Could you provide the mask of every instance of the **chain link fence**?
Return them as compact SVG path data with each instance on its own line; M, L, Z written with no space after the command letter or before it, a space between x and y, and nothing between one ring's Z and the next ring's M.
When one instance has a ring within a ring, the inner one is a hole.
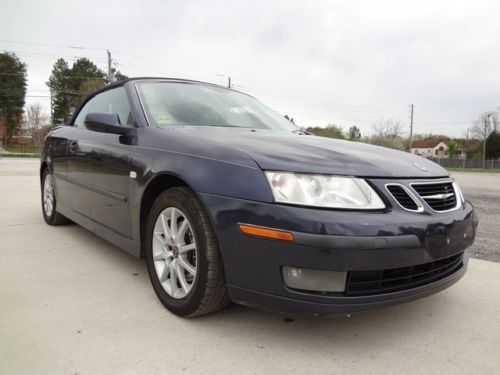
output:
M0 143L0 158L13 157L24 157L39 158L42 151L42 147L26 146L2 146Z
M448 159L428 158L431 160L439 164L445 168L460 169L483 169L483 161L475 159ZM500 171L500 160L489 159L491 160L485 160L484 167L485 170L495 170L495 169Z

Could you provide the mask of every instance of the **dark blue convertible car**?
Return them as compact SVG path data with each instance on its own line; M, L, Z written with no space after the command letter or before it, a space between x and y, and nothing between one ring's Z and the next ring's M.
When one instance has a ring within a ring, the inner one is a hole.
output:
M310 135L252 97L234 90L206 83L175 79L137 78L110 85L85 99L68 125L55 127L46 138L40 168L43 214L47 224L56 225L73 221L138 257L145 257L153 287L161 302L175 314L188 317L209 313L222 308L231 301L270 310L291 313L326 315L358 311L408 301L440 291L457 281L465 273L467 262L466 248L473 244L477 223L473 208L446 170L426 159L407 153L360 143L329 139Z

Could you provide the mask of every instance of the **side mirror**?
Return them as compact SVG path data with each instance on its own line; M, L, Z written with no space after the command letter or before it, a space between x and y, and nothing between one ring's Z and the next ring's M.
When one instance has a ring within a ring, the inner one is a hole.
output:
M88 113L85 118L84 123L86 128L92 131L129 136L132 136L136 134L136 129L134 128L126 127L121 125L119 117L116 113L102 113L97 112L93 113Z

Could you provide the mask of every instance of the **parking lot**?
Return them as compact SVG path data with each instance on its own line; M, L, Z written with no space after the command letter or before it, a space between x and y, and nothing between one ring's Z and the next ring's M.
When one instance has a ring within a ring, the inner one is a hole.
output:
M470 252L474 256L464 279L447 290L422 300L380 310L333 318L289 317L234 305L219 313L190 320L174 317L159 303L150 285L145 264L76 225L49 227L43 221L39 200L38 159L0 159L0 188L2 199L0 212L0 374L93 374L100 373L163 374L186 373L274 374L359 373L497 374L500 370L500 174L455 173L455 177L479 212L480 222L478 237Z

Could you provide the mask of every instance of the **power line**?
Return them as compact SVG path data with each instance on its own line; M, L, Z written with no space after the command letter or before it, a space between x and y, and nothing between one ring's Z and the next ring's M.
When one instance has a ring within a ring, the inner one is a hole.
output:
M427 121L419 121L420 124L432 125L433 124L441 124L445 125L447 124L451 125L458 124L469 124L473 121L435 121L431 122Z
M356 120L361 121L372 120L377 117L398 117L396 116L388 116L391 114L379 112L373 114L363 112L349 111L348 113L344 111L322 112L318 111L312 112L314 113L308 112L297 111L294 109L289 109L280 111L292 115L300 115L302 116L322 118L317 116L322 116L329 117L334 116L346 118L353 119L352 115L359 117L364 117L364 120ZM279 106L274 106L277 108L284 108Z
M18 98L22 97L22 95L0 95L0 98ZM38 95L26 94L28 95L24 95L24 97L40 97L51 96L49 95Z
M324 96L345 100L363 101L365 106L378 104L384 106L406 106L406 104L398 103L388 103L374 102L368 99L349 97L337 96L331 95L331 92L327 92L329 93L306 90L300 87L288 87L267 82L263 82L233 74L233 78L235 77L240 80L254 83L261 86L278 88L283 90L299 92L303 94L308 93L315 95L315 99L317 96L326 97ZM157 63L163 65L172 66L179 69L197 71L206 74L216 75L220 77L227 77L227 75L210 71L203 69L172 64L172 63L142 56L119 50L110 49L110 51L143 60ZM71 45L53 44L1 39L0 42L39 46L45 46L70 49L91 50L106 50L106 48L100 47L88 47ZM349 103L338 103L340 104L349 105ZM72 56L72 58L78 58L78 56ZM263 90L260 88L253 88L259 90ZM241 86L246 87L252 88L249 86ZM106 59L102 59L101 60L106 61Z
M153 62L158 64L175 67L176 69L195 71L202 73L226 78L229 75L189 66L172 64L172 63L142 56L119 50L109 49L112 52L147 61ZM338 99L351 100L357 101L362 100L365 102L370 102L370 100L355 98L342 97L338 96L333 96L329 93L310 91L295 87L293 88L247 78L236 75L235 78L243 81L252 82L260 86L273 87L281 89L303 93L309 93L318 96L325 96L334 97ZM4 42L17 44L21 44L64 48L94 50L106 50L105 48L99 47L89 47L65 45L52 44L7 40L0 40L0 42ZM379 103L382 105L394 105L401 106L404 104ZM376 101L371 103L376 104Z
M202 81L207 81L207 76L199 73L192 73L182 72L176 69L177 68L171 69L163 69L158 67L154 67L141 64L137 64L126 61L120 60L116 65L140 70L148 73L145 74L151 74L151 72L158 72L161 74L166 74L169 76L179 78L185 77L191 79L198 79Z
M154 59L148 58L141 56L118 50L111 50L116 53L120 54L135 58L160 64L175 67L184 70L188 70L197 71L203 73L217 76L222 77L227 77L227 75L209 71L202 69L191 67L186 66L182 66Z
M391 106L403 107L403 104L387 103L374 102L366 99L356 98L352 98L331 95L331 93L318 92L305 90L302 88L290 87L268 83L263 83L252 79L241 77L236 74L236 78L243 81L252 82L260 86L269 87L274 87L283 90L305 93L312 93L315 97L294 96L289 94L285 94L281 92L275 92L271 95L288 98L301 99L304 101L311 101L317 104L317 96L341 99L349 101L363 101L364 104L355 104L343 102L324 102L328 105L333 103L345 106L368 108L372 106L382 106L386 107ZM222 77L228 77L226 75L198 68L182 66L155 59L149 58L118 50L113 50L114 52L139 59L177 68L178 69L195 71ZM4 40L0 40L5 42L32 45L36 45L49 46L61 48L88 49L104 50L104 48L90 47L82 47L63 45L50 44ZM129 65L159 71L167 72L167 70L156 67L135 64L126 62L123 66ZM270 92L259 87L245 86L239 85L241 87L267 92Z
M362 101L371 105L396 106L400 107L402 106L406 106L406 104L398 103L387 103L376 102L369 99L361 98L348 97L333 95L330 93L321 92L306 90L302 88L298 87L293 88L269 83L265 83L240 77L241 76L235 76L238 80L243 81L252 82L257 84L261 86L266 86L275 87L287 91L291 91L300 92L301 94L308 93L312 94L316 97L329 97L342 100L353 101ZM242 87L251 87L246 85ZM258 87L254 89L259 89Z
M31 45L47 47L62 48L77 49L84 50L82 49L89 50L105 50L105 48L95 47L71 46L73 45L60 45L56 44L40 43L32 42L20 41L8 40L0 39L0 42L16 44Z
M89 59L89 57L85 56L70 55L62 54L58 54L52 53L52 54L40 52L36 52L26 51L14 50L16 51L11 51L19 55L26 55L29 57L41 58L42 57L59 58L76 59L85 58ZM94 57L93 55L92 60L97 60L104 61L107 59L99 57Z
M107 79L103 77L87 76L80 76L66 75L62 75L58 77L67 78L75 78L88 79L86 78L93 79L105 80ZM19 74L13 73L0 73L0 75L17 75Z
M188 74L186 73L176 72L172 70L165 69L154 67L144 65L140 64L136 64L128 62L123 63L118 61L118 65L121 66L128 67L134 69L138 69L140 70L149 72L153 71L165 73L170 74ZM196 76L200 76L198 75L193 75Z
M263 95L282 99L288 102L302 103L306 106L326 107L333 106L338 107L337 112L354 114L354 117L366 116L364 120L351 118L349 114L326 115L325 119L333 117L336 119L347 118L351 121L362 122L373 120L372 114L380 117L394 114L402 107L407 105L400 104L375 102L369 99L357 98L334 95L330 92L326 93L308 90L300 87L289 87L242 77L237 75L231 76L243 82L248 82L254 85L231 85L263 93ZM228 75L214 72L199 68L179 65L118 50L108 50L108 59L93 56L92 61L108 61L108 81L110 81L111 51L118 54L131 57L145 61L149 61L162 66L173 67L178 75L180 70L195 72L220 77L228 78ZM24 41L6 40L1 39L0 42L25 45L82 50L94 50L105 51L105 48L29 42ZM469 124L471 121L442 121L433 115L418 111L419 115L425 118L431 117L439 121L419 121L419 124L438 124L445 127L455 126L459 124ZM74 56L49 54L40 52L33 52L20 51L16 53L31 55L36 58L51 57L64 57L70 59L78 59L84 57ZM125 63L119 63L115 65L129 66L136 69L140 69L167 72L173 72L162 68L144 65L125 61ZM66 78L95 79L106 80L106 78L87 76L62 76ZM300 114L293 110L285 112L296 115ZM314 116L303 114L309 118L314 118ZM11 75L8 73L0 73L4 75ZM179 73L192 75L193 73Z
M285 98L288 99L293 99L294 101L317 105L321 105L325 104L328 105L335 104L354 107L375 108L385 106L382 104L378 105L372 104L359 104L342 102L334 101L323 101L313 97L309 97L299 96L287 94L273 92L268 90L245 85L233 85L233 87L255 90L265 93L266 95ZM392 105L390 104L385 107L396 106L402 110L407 106L399 105Z
M307 108L312 106L322 108L318 110L314 110L313 114L318 114L318 112L324 112L321 109L327 108L331 110L333 108L338 113L344 113L350 115L354 114L373 117L373 116L382 117L405 117L402 111L400 112L392 110L376 110L369 108L364 108L361 106L357 106L361 108L349 108L349 106L332 102L314 102L306 101L295 99L288 99L287 102L304 103ZM297 105L293 105L293 109L288 109L287 112L291 112L296 113ZM266 95L273 97L272 93L271 95Z
M22 99L22 96L17 96L19 97L13 96L7 96L6 99L2 99L4 98L3 96L1 100L17 100ZM23 97L50 97L50 95L26 95Z
M447 119L443 119L443 117L437 115L429 111L424 109L423 111L419 109L419 116L424 118L431 119L424 122L427 124L438 123L465 123L470 124L471 120L466 121L458 120L455 121L448 118ZM425 105L419 105L419 108L424 107L425 109Z
M351 115L333 114L326 114L322 116L318 115L312 115L308 113L296 112L297 111L278 110L278 112L285 113L294 117L298 116L302 116L306 117L310 119L314 119L328 121L332 121L339 120L345 122L373 122L377 120L377 116L367 116L363 118L359 118L355 115L353 115L357 117L352 117ZM401 121L401 124L406 124L405 122ZM379 116L380 118L385 116Z

